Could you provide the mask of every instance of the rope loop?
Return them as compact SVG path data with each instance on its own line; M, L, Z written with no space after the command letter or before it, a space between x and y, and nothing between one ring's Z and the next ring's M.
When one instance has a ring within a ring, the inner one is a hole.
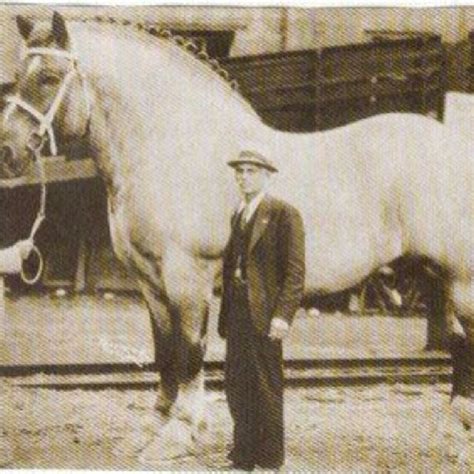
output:
M31 252L27 259L22 261L22 266L20 274L22 280L25 284L32 285L36 284L39 280L42 274L44 265L44 261L42 255L40 251L35 244L32 248ZM28 275L25 266L25 262L35 256L37 260L37 268L35 273L31 276Z

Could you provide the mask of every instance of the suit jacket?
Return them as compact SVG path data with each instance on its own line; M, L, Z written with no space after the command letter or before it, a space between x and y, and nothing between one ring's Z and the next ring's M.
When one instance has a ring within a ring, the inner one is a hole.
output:
M275 316L291 323L303 297L305 273L305 237L302 219L297 209L283 201L266 195L255 212L254 223L247 251L246 271L250 312L255 329L262 334L269 334L271 321ZM221 337L226 337L232 297L230 288L234 270L231 266L230 251L233 233L224 252L223 263L223 293L218 323L218 330ZM232 219L232 230L238 219L235 214Z

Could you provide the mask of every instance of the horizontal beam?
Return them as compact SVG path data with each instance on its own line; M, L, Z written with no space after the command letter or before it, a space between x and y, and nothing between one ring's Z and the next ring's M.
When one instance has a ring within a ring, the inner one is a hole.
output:
M98 176L97 169L93 160L90 158L78 160L68 160L62 156L60 157L55 157L41 158L44 169L47 183L60 182L65 182L75 180L90 179ZM0 189L10 189L25 186L30 186L40 183L39 175L36 167L32 166L29 174L18 178L10 179L0 179Z

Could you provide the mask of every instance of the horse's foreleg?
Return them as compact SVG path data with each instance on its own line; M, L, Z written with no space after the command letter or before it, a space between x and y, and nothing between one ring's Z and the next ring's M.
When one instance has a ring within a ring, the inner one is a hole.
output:
M176 400L178 393L178 383L175 352L175 342L176 338L172 320L167 305L162 300L156 290L148 283L141 283L142 290L151 317L151 321L156 367L160 374L160 383L155 408L158 413L165 418L169 416L170 411Z
M146 422L140 430L135 430L114 446L114 451L116 455L134 456L145 448L154 438L166 424L169 419L171 409L176 400L178 392L178 381L176 375L174 348L174 337L172 321L166 305L160 297L161 293L159 283L141 279L140 284L150 316L152 330L155 359L155 364L160 374L160 382L155 407L156 411Z
M205 406L203 363L205 350L204 344L207 320L208 302L211 292L213 280L208 277L208 270L195 259L174 246L168 249L163 260L162 271L166 293L168 310L171 316L174 332L175 374L179 384L179 388L176 400L170 411L169 421L160 434L160 438L151 443L142 453L141 461L147 464L157 462L164 459L189 454L194 451L194 439L203 422Z
M181 307L177 310L182 317L179 335L179 340L177 356L178 374L180 382L180 389L175 407L175 413L176 417L183 420L192 425L194 436L198 433L200 429L205 427L204 359L206 347L206 333L209 309L207 301L202 299L202 295L196 295L197 299L194 308L186 307Z

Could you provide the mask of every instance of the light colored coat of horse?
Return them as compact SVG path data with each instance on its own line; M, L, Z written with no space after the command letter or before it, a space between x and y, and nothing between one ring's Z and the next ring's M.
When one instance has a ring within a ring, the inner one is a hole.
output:
M33 25L22 19L18 27L29 45L33 39L42 46L68 49L73 41L80 70L85 72L93 104L91 116L85 118L84 93L79 77L72 81L54 122L67 137L81 135L89 118L89 137L95 151L94 157L107 186L112 239L117 255L137 272L152 318L162 381L157 406L165 421L159 440L152 441L142 454L144 460L181 454L192 445L192 436L202 419L204 406L202 360L204 352L202 343L208 304L223 249L228 238L230 217L237 201L232 174L226 163L244 147L252 146L273 159L281 171L272 184L272 193L294 204L303 214L307 238L307 292L332 292L352 286L375 269L406 253L427 256L446 270L453 308L457 311L470 344L474 344L474 169L472 165L474 146L434 120L415 115L397 113L374 117L332 131L308 134L279 133L264 125L247 103L205 65L171 42L121 27L90 24L65 25L61 16L54 14L52 37L50 25ZM35 122L17 107L3 125L0 173L14 160L28 160L24 144ZM23 61L18 94L34 89L37 96L25 96L41 109L53 93L38 82L42 73L65 71L66 59L43 57L35 62L34 57Z

